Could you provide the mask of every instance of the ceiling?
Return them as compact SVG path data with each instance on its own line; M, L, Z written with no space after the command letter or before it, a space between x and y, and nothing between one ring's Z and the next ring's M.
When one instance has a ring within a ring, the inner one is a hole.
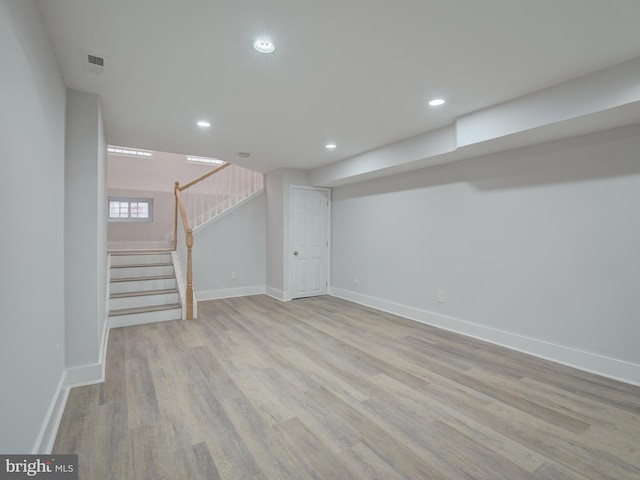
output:
M67 87L100 95L107 140L110 144L197 155L212 156L265 173L281 167L316 169L400 140L451 124L461 116L640 56L640 0L262 0L40 0L40 9ZM108 58L106 73L99 75L85 70L83 52ZM255 37L269 35L277 47L273 54L260 54L251 47ZM448 101L441 107L429 107L427 101L438 96ZM205 119L213 125L209 128L196 127L196 121ZM338 144L332 152L324 147L326 143ZM249 158L238 157L238 152L250 152Z

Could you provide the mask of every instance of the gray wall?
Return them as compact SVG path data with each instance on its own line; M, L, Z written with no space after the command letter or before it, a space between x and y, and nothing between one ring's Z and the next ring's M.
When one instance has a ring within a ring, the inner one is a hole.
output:
M220 296L240 294L244 291L264 290L265 280L265 255L266 217L265 194L260 194L247 202L226 213L217 220L194 234L193 261L193 284L198 300ZM232 279L232 272L236 272L236 280Z
M267 237L266 246L267 252L266 275L266 289L267 293L281 300L288 300L292 299L291 272L290 223L291 212L290 195L292 185L309 186L309 172L305 170L286 168L282 168L265 176L265 190L267 197Z
M29 453L35 448L54 396L63 377L64 365L64 160L65 86L44 33L36 4L30 0L0 1L0 63L3 67L0 77L0 194L3 204L1 246L3 254L0 296L0 320L2 327L0 338L0 382L1 386L0 433L0 453Z
M66 163L65 168L65 237L66 367L77 367L99 363L105 323L106 273L107 254L106 245L106 150L102 128L99 99L97 95L68 89L67 95Z
M283 203L283 169L265 175L266 213L267 220L266 227L266 289L269 294L277 298L282 298L284 294L283 259L283 248L282 250L284 232Z
M640 219L640 126L636 126L525 148L334 189L332 219L332 290L335 294L458 331L640 384L640 350L636 342L640 336ZM445 291L445 303L437 303L437 290Z

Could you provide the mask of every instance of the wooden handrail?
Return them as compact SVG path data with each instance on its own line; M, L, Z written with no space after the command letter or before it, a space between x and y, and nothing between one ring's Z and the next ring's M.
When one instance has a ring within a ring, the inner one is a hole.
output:
M187 257L186 294L186 314L187 320L193 320L193 306L192 263L193 231L189 227L185 207L181 195L181 190L179 186L179 182L176 182L174 189L176 204L175 210L174 237L175 244L177 249L177 212L179 211L181 216L186 237Z
M180 186L180 191L183 191L200 182L204 180L214 174L232 165L229 163L225 163L225 164L218 167L205 174L190 182L181 187Z
M176 181L176 187L175 194L177 203L185 232L189 229L188 221L186 211L181 195L181 191L179 187L177 187L178 183Z
M186 289L186 315L187 319L193 319L193 289L192 280L193 276L192 269L192 249L194 241L193 236L193 230L189 226L189 222L184 202L182 197L181 192L199 183L233 164L225 163L192 181L180 187L179 182L175 182L174 189L175 200L174 223L174 250L177 250L178 238L178 216L182 217L182 222L186 237L187 256ZM199 225L197 216L194 210L194 216L192 220L196 229ZM230 207L238 201L236 192L233 203L231 197L229 200ZM238 187L239 180L237 176L237 171L231 169L230 172L236 172L235 186ZM251 192L255 192L255 178L254 178ZM231 187L231 173L228 179L229 184L226 186ZM217 211L217 197L216 195L215 203ZM244 169L243 171L243 181L244 183ZM190 202L190 196L186 198Z

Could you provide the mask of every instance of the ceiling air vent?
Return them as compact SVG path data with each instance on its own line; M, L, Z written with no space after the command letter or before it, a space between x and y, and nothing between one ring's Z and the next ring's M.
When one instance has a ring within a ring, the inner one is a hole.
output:
M99 55L94 53L90 53L84 50L82 52L82 64L84 70L92 73L101 75L105 74L108 66L109 58L103 55Z

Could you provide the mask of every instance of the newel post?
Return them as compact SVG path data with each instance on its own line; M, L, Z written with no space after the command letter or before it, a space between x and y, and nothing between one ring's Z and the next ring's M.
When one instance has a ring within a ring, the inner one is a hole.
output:
M187 259L187 269L186 292L186 312L187 320L193 320L193 297L192 274L192 256L193 236L192 229L188 229L186 233Z

